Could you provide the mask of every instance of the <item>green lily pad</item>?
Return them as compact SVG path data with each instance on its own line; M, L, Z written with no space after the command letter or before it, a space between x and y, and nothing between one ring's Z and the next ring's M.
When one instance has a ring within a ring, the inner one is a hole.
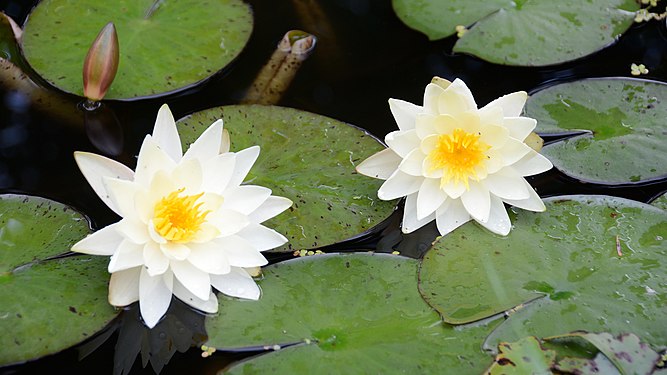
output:
M75 242L90 233L88 222L81 214L62 204L41 198L19 195L0 195L0 302L0 347L0 365L22 362L58 352L82 341L104 328L117 314L107 300L107 286L109 277L106 268L106 261L100 257L78 256L56 259L49 258L68 251Z
M555 351L542 348L541 343L534 337L530 336L513 343L508 343L504 342L499 344L499 352L494 363L490 367L485 374L493 375L532 374L551 374L551 367L553 366L556 356Z
M492 348L500 341L512 342L527 336L547 337L574 330L606 331L616 334L632 331L651 345L664 345L667 341L667 316L663 313L667 302L667 269L663 266L667 259L667 212L648 205L620 198L601 196L566 196L546 199L547 211L543 213L522 211L510 213L514 228L507 237L496 236L473 223L466 224L437 242L424 257L420 273L420 290L426 301L439 311L446 322L457 324L467 323L507 311L510 317L487 338L487 347Z
M570 338L575 337L584 339L594 345L605 357L611 361L621 374L636 374L647 375L652 373L656 365L660 359L660 355L649 346L641 341L635 334L623 334L616 337L608 333L599 333L575 332L567 335L558 336L558 338Z
M652 201L651 204L652 205L656 207L660 208L664 210L667 210L667 193L665 193Z
M555 368L563 373L581 375L598 375L602 374L609 375L621 375L621 374L611 361L610 362L604 354L599 353L594 359L590 359L574 357L566 357L562 359L556 364Z
M114 22L118 34L120 49L120 60L117 75L106 96L107 99L129 99L170 93L193 85L209 77L235 59L249 39L253 24L252 14L249 5L240 0L192 0L170 1L142 0L101 2L96 0L43 0L33 9L26 23L22 44L24 55L36 72L53 85L67 92L83 95L82 70L84 59L90 46L102 28L109 22Z
M597 51L614 42L616 38L628 29L634 21L634 12L639 9L639 3L633 0L602 0L592 1L570 0L431 0L392 0L394 10L402 21L410 27L424 33L432 40L443 38L454 34L458 25L470 27L456 43L452 51L470 54L491 62L505 65L540 66L556 64L577 59Z
M224 119L224 126L230 133L232 152L256 145L261 147L260 155L247 178L251 183L271 188L274 195L287 197L295 203L291 209L268 221L267 225L286 236L290 242L275 251L291 251L325 246L348 239L370 229L388 217L394 210L396 201L382 201L377 198L377 191L382 181L363 177L355 171L355 165L384 148L378 140L363 130L330 118L290 108L255 105L240 105L214 108L193 114L178 121L177 125L184 147L188 146L211 124L218 119Z
M535 93L528 99L524 112L526 116L537 119L537 132L544 134L582 134L545 146L541 151L559 170L576 179L601 183L626 183L643 181L667 175L667 166L664 162L667 157L667 143L664 138L667 133L667 102L662 101L667 95L667 85L661 82L624 78L606 78L602 79L589 79L556 85Z
M371 374L402 373L410 374L425 373L480 373L492 359L481 350L480 343L496 322L468 327L455 328L442 323L438 315L422 299L417 290L417 261L399 256L363 253L342 255L337 254L306 257L276 264L265 268L263 278L257 282L262 289L262 297L257 301L244 301L221 296L218 315L206 319L206 326L209 338L207 345L221 349L261 347L277 350L241 363L232 369L231 373L255 374L278 373L348 373ZM297 344L282 349L287 344Z

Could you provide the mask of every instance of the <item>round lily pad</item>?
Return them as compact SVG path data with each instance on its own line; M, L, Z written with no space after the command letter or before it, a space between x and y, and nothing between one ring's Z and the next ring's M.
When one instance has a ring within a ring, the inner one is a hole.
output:
M422 299L417 290L417 261L404 257L366 253L342 255L337 254L306 257L276 264L265 268L263 277L258 283L262 289L262 297L257 301L244 301L221 296L218 315L206 319L209 341L206 345L222 349L253 347L265 347L276 350L238 364L229 372L242 374L291 373L349 373L368 374L409 373L480 373L493 359L481 350L480 343L496 322L457 329L442 323L438 315Z
M245 181L273 189L273 194L291 199L295 203L289 210L268 221L266 225L285 235L290 241L277 251L291 251L325 246L348 239L370 229L388 217L394 210L396 202L378 200L377 191L382 181L359 175L355 169L356 165L384 147L378 140L363 130L330 118L290 108L256 105L240 105L214 108L193 114L178 121L177 126L185 148L189 146L208 126L218 119L224 119L224 128L230 132L232 152L256 145L261 148L259 157Z
M89 48L102 28L109 22L113 22L117 31L120 49L120 60L117 75L106 96L107 99L129 99L170 93L190 86L207 78L230 63L243 49L251 34L253 22L250 6L240 0L188 0L170 1L148 0L99 1L95 0L43 0L35 7L26 21L22 44L24 55L34 70L50 83L62 90L79 95L83 93L82 74L83 62Z
M410 27L424 33L432 40L440 39L456 33L456 26L471 27L460 38L452 49L456 52L467 53L498 64L526 66L540 66L561 63L588 55L612 43L632 25L635 11L639 10L639 3L633 0L602 0L592 1L570 0L411 0L393 0L393 6L400 19Z
M667 85L659 82L626 78L583 79L582 80L556 85L532 94L527 102L523 115L537 119L537 133L574 135L566 140L546 145L541 152L551 160L555 167L571 177L581 180L606 184L638 182L653 179L667 175L667 166L664 162L667 157L667 104L663 99L667 96Z
M58 352L82 341L104 328L117 315L114 309L107 301L107 286L109 277L106 268L106 261L100 257L77 256L55 259L48 258L68 251L75 242L90 233L88 222L81 214L64 205L43 198L19 195L0 195L0 302L0 347L0 365L22 362Z
M577 330L613 333L633 332L649 344L662 345L667 342L667 316L663 313L667 302L667 269L663 266L667 260L667 213L655 207L626 199L603 196L566 196L546 199L547 212L510 212L514 227L507 237L494 235L473 223L466 224L437 242L424 257L420 272L420 289L425 299L442 314L444 321L456 324L468 323L510 310L508 319L493 332L488 340L488 347L494 347L501 341L515 341L526 336L546 337Z
M664 194L658 197L651 202L651 205L661 208L664 210L667 210L667 193Z

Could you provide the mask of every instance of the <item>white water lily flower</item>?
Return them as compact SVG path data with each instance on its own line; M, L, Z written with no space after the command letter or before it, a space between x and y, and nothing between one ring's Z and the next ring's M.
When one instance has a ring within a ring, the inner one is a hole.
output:
M136 172L115 161L92 153L76 152L75 159L86 179L105 204L122 217L121 221L103 228L75 244L71 250L87 254L111 256L108 269L110 273L109 302L116 306L125 306L139 300L141 314L147 326L153 328L167 310L173 295L197 309L212 313L217 311L218 303L212 287L227 295L256 300L260 295L260 289L245 269L264 265L268 262L260 252L285 244L288 240L277 232L260 224L290 207L292 203L288 198L272 196L269 188L241 184L259 155L259 146L254 146L235 153L229 151L229 141L220 119L214 123L183 153L173 116L165 104L160 108L153 133L145 138L138 156Z
M388 103L400 130L388 134L385 139L388 148L368 158L357 167L358 172L368 176L386 180L377 193L384 201L406 196L402 226L403 233L410 233L435 219L440 234L445 235L461 225L473 219L494 233L507 235L512 227L503 202L532 211L545 211L545 205L524 177L544 172L552 168L552 163L523 142L536 126L536 120L519 116L527 98L526 92L517 92L500 97L479 110L468 87L459 78L452 82L437 78L426 87L423 107L391 98Z

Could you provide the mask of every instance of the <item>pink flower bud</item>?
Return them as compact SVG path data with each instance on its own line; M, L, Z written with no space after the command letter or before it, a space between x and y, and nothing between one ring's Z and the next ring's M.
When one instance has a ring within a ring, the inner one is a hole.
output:
M88 51L83 67L83 76L84 96L91 100L98 101L103 98L114 79L116 74L119 62L119 46L117 34L113 23L109 22L100 32Z

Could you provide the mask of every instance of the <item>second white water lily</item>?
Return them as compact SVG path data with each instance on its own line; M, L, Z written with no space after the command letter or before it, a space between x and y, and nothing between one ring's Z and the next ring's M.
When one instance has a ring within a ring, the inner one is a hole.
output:
M464 223L473 219L494 233L507 235L512 227L504 203L532 211L544 211L545 205L524 177L540 173L552 168L551 162L525 144L525 140L537 125L534 119L519 116L527 98L526 92L517 92L500 97L479 110L468 87L460 79L450 82L436 77L426 88L423 107L391 98L389 104L399 128L385 137L388 148L365 160L356 169L365 175L386 180L377 193L380 198L386 200L406 197L402 227L403 232L410 233L435 219L440 235L445 235Z
M272 196L269 188L241 184L259 155L259 146L254 146L235 153L229 151L229 142L220 120L210 126L184 154L172 114L166 105L160 109L152 136L146 136L138 156L136 172L117 162L95 154L76 152L75 158L83 174L98 195L122 220L97 231L74 245L71 250L89 254L111 256L108 270L112 274L109 289L109 302L116 306L126 306L138 300L143 320L152 328L166 312L173 295L192 306L207 312L216 312L219 304L211 286L227 295L257 300L261 292L245 268L264 266L268 262L260 252L287 243L286 237L260 224L292 206L288 198Z

